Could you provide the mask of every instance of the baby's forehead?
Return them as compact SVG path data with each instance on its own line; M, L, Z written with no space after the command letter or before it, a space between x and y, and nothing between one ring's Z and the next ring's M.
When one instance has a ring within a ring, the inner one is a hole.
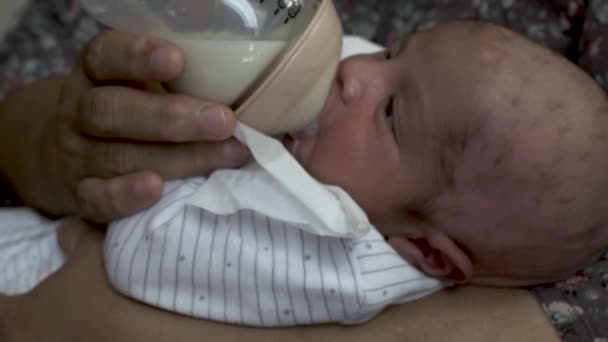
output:
M458 45L481 44L491 43L498 44L517 44L528 40L523 36L505 27L486 22L476 21L455 21L435 26L432 28L415 34L425 35L429 37L440 41L444 43L447 41L455 41Z
M453 63L456 67L460 64L474 64L478 66L480 72L491 72L495 68L501 65L504 61L522 54L528 55L534 52L544 54L549 52L531 48L534 44L523 36L504 27L488 23L475 21L457 21L437 26L415 34L405 39L417 41L416 47L430 54L431 61Z
M593 80L565 59L513 32L493 25L460 24L453 26L442 26L412 37L419 40L414 45L423 49L431 45L434 59L419 60L427 64L427 74L438 78L437 82L422 81L431 93L435 102L432 114L441 119L443 128L438 132L448 138L436 139L443 162L437 166L445 169L451 181L463 189L466 184L478 186L487 185L488 189L504 188L505 193L520 195L535 189L545 189L551 179L542 175L555 175L559 168L550 163L555 160L575 160L576 156L588 154L591 146L587 138L594 130L592 111L594 102L605 102L605 95ZM441 64L442 70L450 72L442 75L431 74L439 69L432 63ZM452 63L458 56L471 58L458 60L461 64ZM461 72L467 63L473 72ZM568 163L570 173L577 163ZM455 83L450 77L459 79ZM445 87L446 82L453 87ZM564 168L564 163L556 166Z
M564 59L546 49L507 29L494 25L470 22L459 22L443 25L415 35L398 42L408 50L400 57L404 72L399 77L406 80L399 90L406 100L421 97L430 104L422 109L431 108L424 116L434 126L441 125L447 133L456 135L460 139L461 134L470 134L483 123L510 126L520 124L529 126L547 119L564 104L566 93L570 89L579 93L596 86L593 80L575 75ZM423 90L415 91L407 88L408 82ZM581 102L580 96L574 96L569 103Z

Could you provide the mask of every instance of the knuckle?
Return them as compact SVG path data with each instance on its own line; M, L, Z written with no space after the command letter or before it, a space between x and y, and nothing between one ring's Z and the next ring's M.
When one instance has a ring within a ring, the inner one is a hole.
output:
M55 132L48 142L46 151L51 154L54 161L54 165L59 171L62 179L69 180L74 180L84 173L86 161L87 141L72 128L58 123L57 126L52 128Z
M85 148L85 144L79 136L69 133L64 134L58 134L54 141L56 148L56 157L58 164L62 166L62 170L68 169L71 170L77 170L82 168L79 160L82 160Z
M104 200L106 206L105 210L105 216L110 217L115 217L119 215L124 208L123 203L123 190L119 183L110 181L106 183L104 191Z
M82 182L78 185L76 194L77 198L77 203L79 208L80 214L86 216L87 218L91 218L90 216L96 213L96 208L92 199L91 194L85 183Z
M207 175L218 167L220 158L218 155L218 148L214 148L213 146L207 146L202 149L200 148L192 148L192 158L194 165L195 171L204 175Z
M127 55L131 61L137 60L143 55L150 49L152 44L150 38L145 36L137 35L133 39L127 51Z
M159 124L158 126L160 138L164 141L179 141L184 135L184 129L189 126L186 119L187 117L187 109L185 104L177 98L169 99L164 109L158 113Z
M65 154L72 154L77 153L80 148L80 144L77 138L73 135L68 132L65 134L56 134L53 141L57 149L57 151L60 155Z
M103 31L95 36L86 46L83 53L86 69L87 74L91 77L97 78L104 73L100 70L103 64L102 61L104 60L103 56L104 46L109 35L109 31Z
M113 96L107 88L100 87L88 91L81 97L79 114L80 112L80 119L84 129L88 131L88 133L107 133L111 131L113 126L113 114L117 106L116 101L116 96Z
M142 67L142 62L145 63L144 59L149 51L152 47L152 42L149 37L139 35L134 37L128 48L126 50L126 55L127 61L126 65L128 65L129 69L134 71Z
M101 163L107 165L113 174L120 175L131 172L135 166L135 156L131 149L123 144L117 143L104 144L101 154Z

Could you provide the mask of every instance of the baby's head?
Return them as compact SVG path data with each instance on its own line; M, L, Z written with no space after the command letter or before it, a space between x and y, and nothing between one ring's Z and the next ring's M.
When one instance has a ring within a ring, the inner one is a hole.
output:
M594 261L608 245L608 106L605 94L589 77L568 61L508 30L489 24L470 22L453 22L412 36L394 45L385 53L357 56L343 62L315 133L300 134L290 147L295 156L313 176L326 183L341 186L361 205L375 225L403 257L430 275L474 283L510 286L533 284L562 278Z

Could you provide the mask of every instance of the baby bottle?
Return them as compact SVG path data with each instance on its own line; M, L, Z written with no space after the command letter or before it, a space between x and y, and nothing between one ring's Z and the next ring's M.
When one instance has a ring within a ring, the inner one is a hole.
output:
M186 62L183 74L169 85L172 91L195 96L232 106L239 121L268 134L276 134L300 129L312 123L324 105L337 69L341 47L342 27L331 0L81 0L85 9L99 21L117 30L148 33L169 40L182 49Z

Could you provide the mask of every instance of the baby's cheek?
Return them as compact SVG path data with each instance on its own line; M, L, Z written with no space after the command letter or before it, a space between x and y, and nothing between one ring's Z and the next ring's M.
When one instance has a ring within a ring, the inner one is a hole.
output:
M337 153L334 142L323 139L312 139L304 139L297 142L294 151L296 158L307 171L316 179L324 183L329 183L334 181L341 174L338 161L340 158Z
M332 159L320 154L311 154L309 158L305 162L304 167L309 173L312 176L317 180L325 184L334 185L338 185L340 182L340 175L344 175L344 170L340 171L340 169Z
M309 160L308 171L315 179L324 184L336 186L341 188L354 198L358 193L356 185L351 180L353 173L353 169L347 165L340 162L337 158L333 158L326 154L314 154Z
M356 141L348 139L337 139L334 134L331 138L325 137L318 140L312 145L302 146L298 153L303 157L302 164L309 174L322 183L339 187L349 194L366 212L379 196L377 192L382 188L377 172L379 164L370 158L370 154ZM337 137L342 138L344 134Z
M357 172L357 168L341 163L337 160L333 159L319 159L310 166L309 173L320 182L327 185L337 186L346 192L368 215L372 215L376 213L376 203L380 202L374 199L377 190L371 178Z

